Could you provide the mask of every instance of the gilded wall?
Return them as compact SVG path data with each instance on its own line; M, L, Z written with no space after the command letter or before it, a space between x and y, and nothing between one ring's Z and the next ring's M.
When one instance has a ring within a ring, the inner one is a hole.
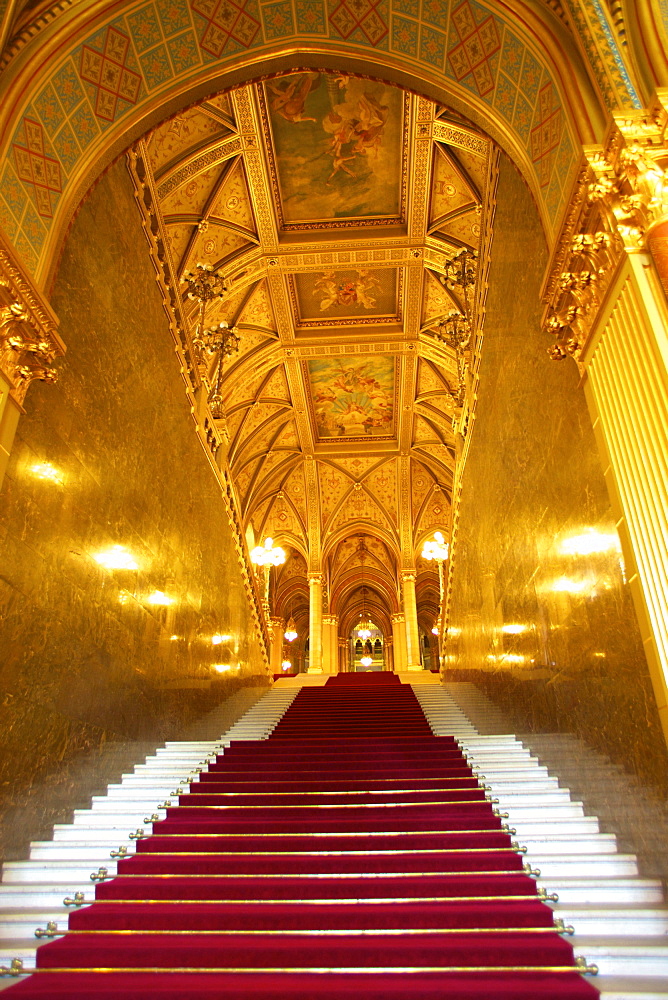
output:
M664 744L591 423L574 362L553 363L546 354L547 341L540 332L539 286L547 262L538 216L518 175L504 158L500 177L476 424L464 478L458 538L453 563L451 631L446 652L447 674L453 680L472 680L510 714L516 731L569 732L661 789L668 773Z
M219 718L228 725L262 693L268 684L219 487L196 436L179 368L124 162L120 160L103 178L82 207L68 239L52 298L67 348L56 386L36 384L29 393L0 497L0 677L3 711L0 739L0 783L11 820L4 836L14 854L23 836L57 817L96 781L94 761L115 761L124 768L135 753L183 733L218 704L230 705ZM140 568L111 572L93 557L115 545L125 546ZM157 591L174 600L169 606L150 603ZM42 804L27 817L39 787ZM223 635L224 643L212 645L214 634ZM214 664L232 668L221 673Z

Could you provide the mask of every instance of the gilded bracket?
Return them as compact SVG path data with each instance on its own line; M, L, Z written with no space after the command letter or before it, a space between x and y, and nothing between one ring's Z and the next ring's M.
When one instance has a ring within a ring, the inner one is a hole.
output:
M29 385L36 380L54 382L57 378L57 371L50 367L55 358L65 353L65 347L57 332L57 318L46 301L34 287L21 267L12 254L8 244L0 237L0 371L10 386L10 395L21 410Z

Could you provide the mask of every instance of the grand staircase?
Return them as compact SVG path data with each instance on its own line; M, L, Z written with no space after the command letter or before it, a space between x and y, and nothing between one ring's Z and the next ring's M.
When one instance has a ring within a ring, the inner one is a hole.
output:
M3 931L0 958L7 971L8 997L163 998L344 998L363 991L370 998L506 998L510 1000L605 997L609 1000L668 998L665 938L668 926L659 882L639 878L633 857L617 854L616 845L513 736L480 737L450 694L424 674L403 685L395 675L369 674L281 681L216 743L168 744L74 817L74 823L55 827L53 841L33 844L29 861L5 865L0 891ZM572 948L600 967L598 978L584 977L575 962Z

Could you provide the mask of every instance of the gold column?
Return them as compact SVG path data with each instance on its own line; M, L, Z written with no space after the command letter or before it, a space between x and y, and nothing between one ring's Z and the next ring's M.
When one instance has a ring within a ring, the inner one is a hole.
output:
M405 669L409 671L422 670L420 654L415 587L415 574L411 572L402 572L403 596L403 602L405 622L406 650L406 664Z
M341 673L349 672L349 641L344 637L338 636L338 644L339 658L338 671Z
M668 741L668 319L665 299L649 258L643 254L628 254L610 295L609 302L581 359L586 367L585 393L603 459L627 566L627 570L664 732Z
M383 648L384 656L384 670L392 672L394 669L393 640L391 639L384 638L384 644Z
M334 674L338 673L339 667L338 659L339 657L339 638L338 634L339 620L338 615L330 615L330 654L329 663L327 667L327 672Z
M0 487L6 470L21 410L20 406L10 394L12 387L0 372Z
M338 669L338 616L329 614L325 614L322 619L322 672L331 674L336 673Z
M309 596L310 600L309 607L309 668L308 673L323 673L323 639L322 591L323 577L322 573L314 573L309 576Z
M282 674L283 646L283 635L285 627L285 621L281 618L274 617L269 620L269 626L271 634L270 663L272 673L277 674Z
M668 742L668 305L667 211L668 173L664 167L668 156L668 110L658 102L640 118L618 120L618 130L612 130L606 146L584 147L589 166L582 176L545 290L545 329L558 339L548 352L558 362L572 355L578 364L604 467L650 673L665 737Z
M393 638L392 642L393 646L393 650L394 668L395 672L400 673L407 670L407 659L406 638L405 617L403 613L397 613L391 615Z

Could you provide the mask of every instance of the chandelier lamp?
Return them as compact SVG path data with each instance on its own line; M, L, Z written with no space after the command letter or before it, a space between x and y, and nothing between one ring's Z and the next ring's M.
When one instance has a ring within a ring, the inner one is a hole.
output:
M287 641L291 643L298 637L298 633L296 629L296 625L293 616L291 615L287 623L286 629L284 633L284 637Z
M365 600L366 590L364 582L364 548L362 543L360 546L361 571L362 579L362 599L363 607L360 616L360 621L357 628L357 635L362 641L370 639L372 627L374 627L367 617L365 606Z
M207 399L215 419L222 419L224 415L222 394L223 364L225 359L238 351L240 340L239 329L235 326L230 327L226 320L205 329L204 325L206 308L211 302L224 300L228 290L225 278L213 269L212 265L198 262L193 271L186 269L180 282L185 285L185 297L198 302L197 322L193 342L200 371L205 379L209 389L209 371L212 356L218 355L218 359L215 384L211 387Z
M269 591L270 571L272 566L278 566L284 563L286 559L286 553L280 546L274 546L274 539L269 537L264 540L263 545L254 547L250 553L250 557L253 564L264 570L264 593L263 608L267 621L269 618Z
M444 577L444 562L448 559L449 551L449 545L440 531L435 531L432 540L425 540L421 554L424 559L428 561L433 560L437 562L439 575L439 613L432 631L434 635L438 636L439 662L441 658L441 645L442 621L444 610L445 582Z

